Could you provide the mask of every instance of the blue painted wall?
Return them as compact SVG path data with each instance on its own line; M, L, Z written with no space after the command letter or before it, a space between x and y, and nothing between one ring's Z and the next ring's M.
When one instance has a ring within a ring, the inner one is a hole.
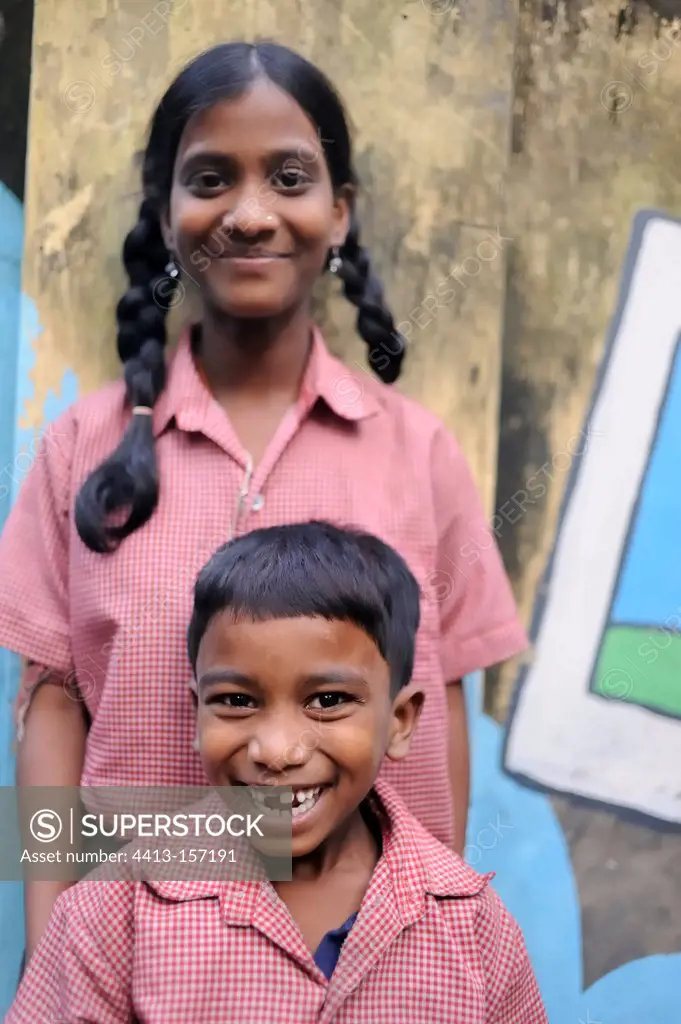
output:
M36 431L20 427L25 406L33 391L30 375L35 359L33 344L41 330L34 302L21 295L21 261L23 242L23 211L20 201L0 181L0 345L0 527L4 521L29 468L28 457ZM17 883L0 882L0 1014L4 1015L13 997L23 949L23 916L22 887ZM7 651L0 650L0 786L14 785L15 779L13 719L12 707L19 679L19 660ZM77 378L71 373L65 375L59 395L49 394L44 406L44 421L47 425L77 398Z
M583 984L581 910L575 873L563 830L548 796L516 782L503 769L504 729L482 714L474 725L473 790L466 859L480 871L497 871L494 887L521 925L551 1024L678 1024L681 1019L681 953L644 957L614 970L586 989Z
M12 498L15 455L16 392L18 351L21 311L21 259L23 239L23 211L19 201L0 181L0 332L0 499L0 524L4 523ZM0 1010L4 1014L10 1002L19 966L23 939L22 891L19 884L0 881ZM0 651L0 786L14 785L15 771L13 752L12 705L18 677L17 658L4 651Z

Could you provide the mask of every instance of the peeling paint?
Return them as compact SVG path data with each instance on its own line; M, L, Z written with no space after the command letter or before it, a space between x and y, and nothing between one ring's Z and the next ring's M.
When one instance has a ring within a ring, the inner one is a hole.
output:
M93 192L93 184L88 184L55 209L48 212L39 233L40 248L44 257L48 258L57 254L61 254L69 241L71 234L80 225L85 214L91 204Z

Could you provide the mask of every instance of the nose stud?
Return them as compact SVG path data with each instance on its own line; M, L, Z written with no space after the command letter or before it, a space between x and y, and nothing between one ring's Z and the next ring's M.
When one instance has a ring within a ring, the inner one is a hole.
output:
M222 223L225 227L230 228L232 227L239 216L240 210L237 209L224 215ZM267 214L264 218L265 223L270 224L274 224L276 219L273 214ZM247 224L255 220L257 216L252 213L245 218Z

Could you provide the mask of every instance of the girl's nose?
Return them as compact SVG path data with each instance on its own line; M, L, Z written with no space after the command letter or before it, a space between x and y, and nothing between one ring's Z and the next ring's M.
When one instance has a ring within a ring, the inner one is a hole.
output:
M223 217L222 224L223 230L228 233L237 232L242 235L251 237L275 230L277 223L277 219L275 215L267 210L266 206L258 198L252 198L240 203Z

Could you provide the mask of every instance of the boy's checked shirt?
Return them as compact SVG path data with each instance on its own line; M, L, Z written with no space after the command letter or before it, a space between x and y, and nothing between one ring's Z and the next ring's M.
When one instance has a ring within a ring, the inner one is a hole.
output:
M269 882L207 881L112 881L79 883L60 897L45 935L30 963L5 1024L51 1024L69 1022L164 1024L466 1024L547 1024L547 1018L519 927L488 884L491 876L480 876L424 830L389 786L378 782L372 804L382 826L383 849L355 923L345 941L330 981L319 969L289 911Z

